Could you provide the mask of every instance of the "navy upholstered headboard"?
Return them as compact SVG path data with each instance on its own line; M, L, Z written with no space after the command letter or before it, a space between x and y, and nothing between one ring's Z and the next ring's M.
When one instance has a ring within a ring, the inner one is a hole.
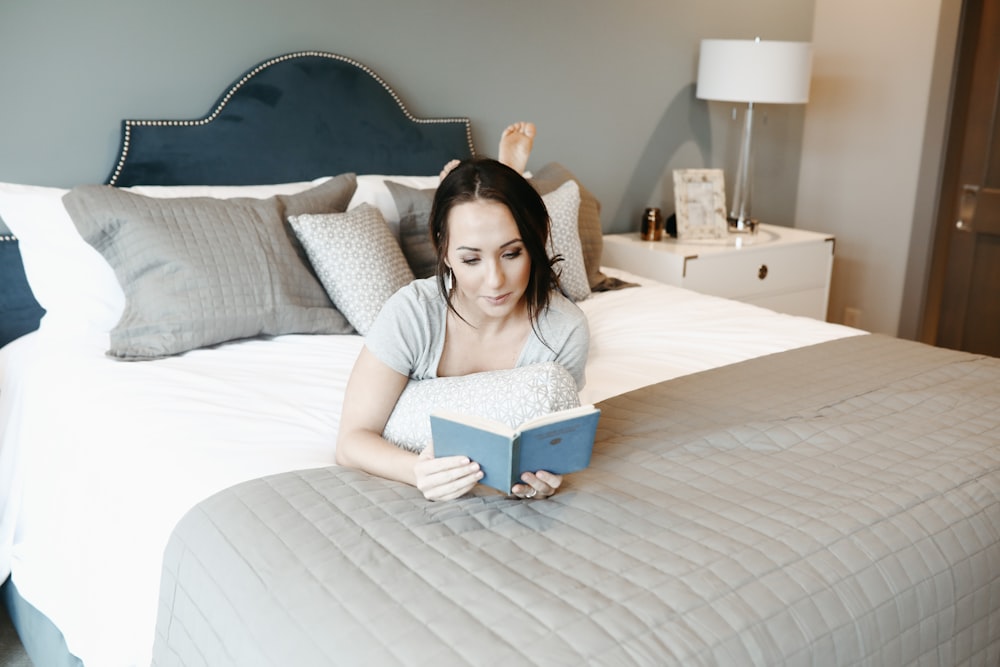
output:
M376 73L355 60L325 52L299 52L272 58L253 67L231 85L203 119L184 121L123 121L121 154L107 182L113 185L244 185L300 181L347 172L362 174L434 175L449 160L473 155L469 120L461 118L419 120L409 113L396 94Z
M252 67L230 84L203 118L189 120L123 120L120 152L106 182L112 185L251 185L302 181L343 173L401 175L435 175L448 160L474 156L469 119L463 118L414 118L388 84L367 66L349 58L328 52L304 51L274 57ZM6 234L0 244L0 345L36 328L43 312L34 299L25 279L16 240Z

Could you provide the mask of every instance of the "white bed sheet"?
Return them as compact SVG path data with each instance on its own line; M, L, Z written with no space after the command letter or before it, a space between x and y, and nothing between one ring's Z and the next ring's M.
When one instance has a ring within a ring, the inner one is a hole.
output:
M174 525L190 507L216 491L246 480L278 472L333 464L340 405L350 369L363 341L358 336L290 336L234 343L153 362L120 362L105 357L106 337L69 337L46 331L44 326L7 351L4 388L0 394L0 479L6 489L0 519L0 579L10 572L22 596L61 628L70 651L89 665L149 665L153 638L162 552ZM592 348L582 400L591 403L659 381L758 356L863 332L775 312L737 302L700 295L609 270L611 274L646 283L643 287L598 294L581 303L591 323Z
M578 305L587 313L591 332L591 346L587 368L587 384L581 393L581 402L594 403L645 386L677 377L765 355L866 332L809 318L782 314L768 309L662 284L615 269L603 268L606 274L643 285L615 292L595 294Z

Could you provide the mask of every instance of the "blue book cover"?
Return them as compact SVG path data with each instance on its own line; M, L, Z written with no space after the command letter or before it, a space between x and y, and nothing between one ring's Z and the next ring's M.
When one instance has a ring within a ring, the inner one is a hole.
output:
M435 457L464 455L479 464L484 473L481 483L508 493L515 484L521 483L521 474L543 470L556 474L566 474L586 468L590 461L600 410L590 404L552 413L529 421L514 429L502 423L480 417L439 410L432 413L430 418Z

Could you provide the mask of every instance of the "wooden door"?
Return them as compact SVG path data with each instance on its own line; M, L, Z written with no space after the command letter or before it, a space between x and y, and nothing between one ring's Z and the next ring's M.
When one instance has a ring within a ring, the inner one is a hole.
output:
M926 306L921 337L924 341L940 346L1000 356L1000 0L966 0L963 11L951 120Z

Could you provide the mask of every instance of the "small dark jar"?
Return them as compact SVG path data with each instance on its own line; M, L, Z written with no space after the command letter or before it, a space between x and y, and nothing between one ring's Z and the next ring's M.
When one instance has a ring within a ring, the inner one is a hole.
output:
M641 238L645 241L657 241L661 240L664 229L664 219L660 209L655 207L645 209L641 222Z

